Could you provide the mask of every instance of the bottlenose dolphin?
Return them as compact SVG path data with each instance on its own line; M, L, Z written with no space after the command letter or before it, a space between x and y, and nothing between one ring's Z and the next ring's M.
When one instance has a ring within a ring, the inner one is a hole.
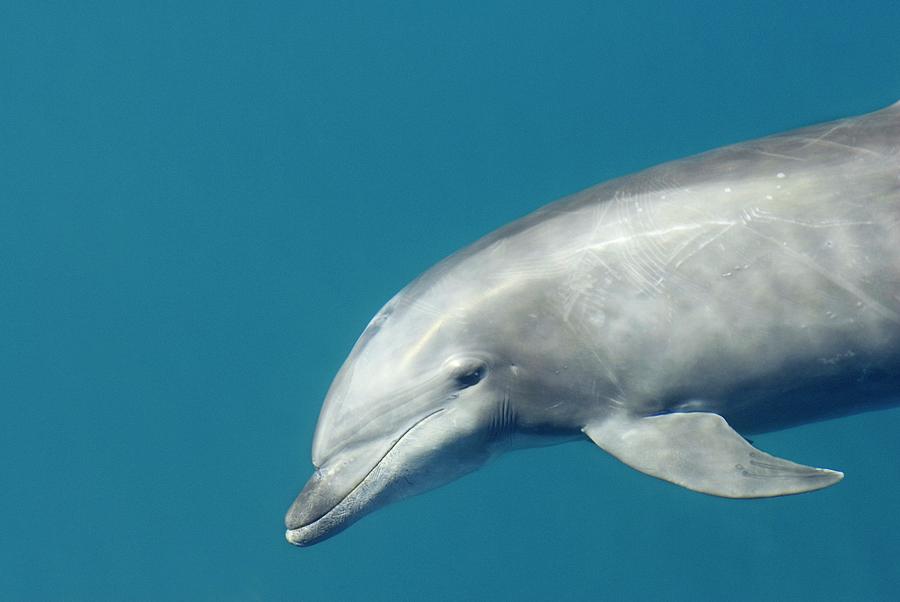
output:
M335 378L322 408L312 446L313 475L286 514L287 540L295 545L309 545L330 537L380 506L445 484L510 449L585 438L636 470L699 492L733 498L754 498L803 493L832 485L844 476L840 472L798 464L757 450L744 436L900 404L900 103L879 111L723 148L604 183L547 206L500 229L435 265L394 296L369 323Z

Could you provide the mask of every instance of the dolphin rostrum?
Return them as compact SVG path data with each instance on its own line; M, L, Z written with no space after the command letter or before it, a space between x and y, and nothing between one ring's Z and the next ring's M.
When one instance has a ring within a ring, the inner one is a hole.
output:
M435 265L397 294L371 320L338 373L322 407L312 446L313 475L286 514L287 540L295 545L310 545L330 537L380 506L439 486L477 468L502 451L587 437L608 453L637 470L699 492L733 498L769 497L813 491L839 482L843 473L798 464L758 450L743 436L900 404L900 107L899 103L880 111L722 148L604 183L547 206L500 229Z

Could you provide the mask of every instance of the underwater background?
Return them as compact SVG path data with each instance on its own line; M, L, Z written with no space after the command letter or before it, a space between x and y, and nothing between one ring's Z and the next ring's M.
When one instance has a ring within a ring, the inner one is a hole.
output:
M319 407L331 379L371 315L401 287L442 257L544 204L609 178L718 146L883 107L900 99L900 3L894 2L321 2L3 2L0 6L0 396L0 600L546 600L891 600L900 596L900 410L881 411L754 437L759 448L794 461L846 471L845 481L822 492L777 499L734 502L696 494L637 473L585 442L511 453L451 485L378 511L334 538L306 550L284 542L283 514L311 472L310 447Z

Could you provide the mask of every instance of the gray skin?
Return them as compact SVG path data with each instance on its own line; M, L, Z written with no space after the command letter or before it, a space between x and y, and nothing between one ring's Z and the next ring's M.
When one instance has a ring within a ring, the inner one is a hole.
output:
M286 515L287 541L303 547L326 539L380 506L445 484L510 449L589 437L600 447L638 470L701 492L728 497L763 497L811 491L839 481L842 473L799 465L758 451L740 436L900 404L900 105L880 111L719 149L602 184L547 206L491 234L434 266L396 295L371 321L335 378L320 415L311 453L315 472Z

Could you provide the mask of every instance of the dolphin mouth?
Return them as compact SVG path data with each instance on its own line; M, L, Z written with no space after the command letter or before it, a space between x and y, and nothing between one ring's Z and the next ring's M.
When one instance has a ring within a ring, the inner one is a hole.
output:
M416 421L396 438L360 480L344 495L336 499L333 503L310 514L304 510L307 500L306 489L313 485L310 494L314 494L320 481L311 480L292 505L285 518L286 528L285 537L288 542L297 546L308 546L323 540L346 528L365 513L359 511L361 507L342 509L367 482L371 476L402 440L411 432L430 418L441 412L446 408L439 408Z

